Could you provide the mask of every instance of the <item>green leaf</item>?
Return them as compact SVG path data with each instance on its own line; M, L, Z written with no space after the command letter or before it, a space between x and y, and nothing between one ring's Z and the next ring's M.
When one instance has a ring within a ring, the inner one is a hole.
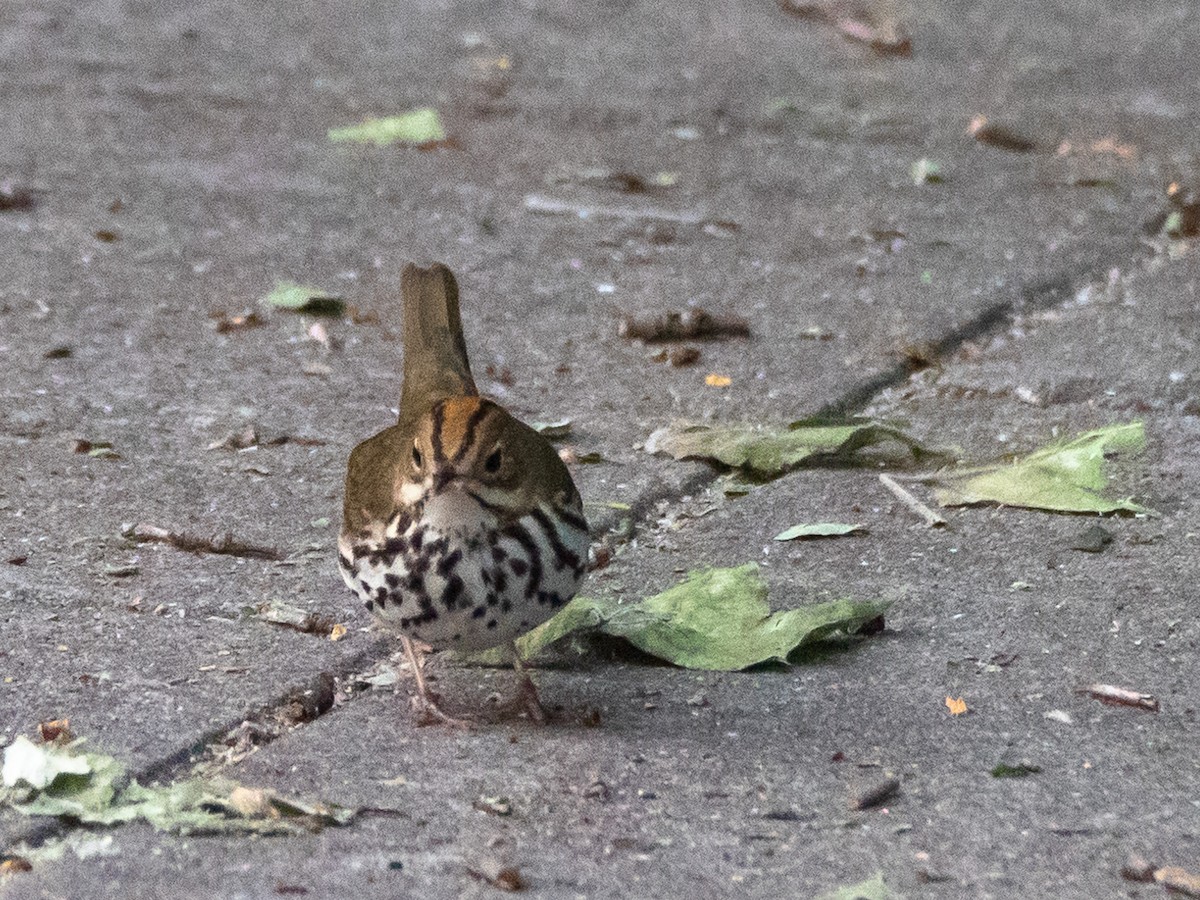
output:
M753 425L718 427L685 423L674 423L655 432L645 444L649 453L664 452L677 459L703 458L771 478L802 464L848 463L862 449L883 444L890 460L902 460L938 455L899 429L871 421L831 422L803 420L780 429Z
M839 888L831 892L821 895L817 900L894 900L898 896L887 887L881 872L857 884Z
M555 440L564 438L570 435L573 422L569 419L560 419L562 420L543 422L535 422L531 423L531 427L540 434L550 440Z
M50 786L61 775L88 775L91 771L91 764L86 757L67 754L52 744L37 745L24 736L19 736L5 750L1 776L5 787L10 788L22 785L40 790Z
M306 831L325 825L342 825L354 818L354 810L280 796L269 790L247 788L230 781L191 778L165 785L143 786L134 781L122 790L117 786L125 780L125 769L115 758L99 753L83 753L78 750L81 740L66 746L35 744L19 736L6 750L3 773L5 790L0 791L0 807L7 806L26 815L62 817L90 825L114 825L141 819L161 830L174 832L271 833Z
M277 309L283 309L306 314L340 317L345 313L345 302L340 298L333 296L319 288L308 285L303 285L284 280L278 280L270 293L261 299L263 303Z
M1123 511L1153 516L1155 512L1128 499L1108 499L1101 493L1108 484L1103 469L1106 454L1139 452L1146 445L1142 422L1099 428L1066 441L1055 443L1015 461L932 476L928 481L936 486L935 495L942 507L986 503L1070 513L1107 513Z
M841 633L852 634L885 611L889 603L840 600L772 613L767 603L767 588L759 576L757 564L751 563L739 567L708 569L691 573L684 582L639 603L623 604L610 600L576 598L557 615L516 642L522 658L531 659L566 637L593 631L623 638L644 652L685 668L718 671L734 671L771 661L784 663L799 649ZM470 658L474 663L501 664L506 657L491 651Z
M328 139L335 142L372 143L379 147L400 143L415 145L445 140L446 135L437 109L425 107L411 110L395 116L369 119L357 125L329 129Z
M788 541L803 538L833 537L854 534L866 533L867 529L860 524L822 523L811 523L792 526L774 537L775 541Z
M516 641L517 649L523 659L533 659L543 651L571 634L599 628L605 623L607 606L599 601L581 597L577 597L553 617ZM505 648L496 648L480 656L495 655L496 650ZM506 659L511 662L511 653Z
M14 808L28 815L66 816L83 821L107 822L119 782L124 778L124 768L112 757L96 753L84 753L79 750L82 740L63 746L52 744L36 745L19 735L5 751L4 782L7 789L0 797ZM22 785L33 790L22 791Z
M918 186L927 183L938 184L944 180L941 164L928 158L921 158L914 162L909 170L913 183Z

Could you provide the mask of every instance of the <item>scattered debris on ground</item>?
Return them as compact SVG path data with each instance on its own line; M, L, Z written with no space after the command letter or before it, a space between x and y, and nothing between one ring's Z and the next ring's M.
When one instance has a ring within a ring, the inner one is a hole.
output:
M742 317L733 315L715 315L701 308L694 308L681 311L672 311L650 318L640 318L623 314L617 331L621 337L632 340L639 340L649 343L750 336L749 322Z
M334 640L338 640L346 634L346 628L333 620L278 600L270 600L259 605L256 610L257 617L265 622L290 628L304 633L330 637Z

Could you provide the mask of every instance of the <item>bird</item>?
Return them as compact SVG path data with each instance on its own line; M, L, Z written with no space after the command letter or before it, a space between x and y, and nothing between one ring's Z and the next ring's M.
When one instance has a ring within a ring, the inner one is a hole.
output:
M419 723L466 724L441 710L423 675L424 654L414 642L436 649L476 651L508 644L551 617L574 597L586 573L590 540L581 497L565 464L547 438L492 400L481 396L473 379L462 326L457 281L444 263L422 268L406 264L401 279L403 362L398 421L355 446L348 459L338 554L339 570L346 584L378 622L398 634L414 677ZM521 697L532 721L546 722L536 689L517 653L514 664L521 679Z

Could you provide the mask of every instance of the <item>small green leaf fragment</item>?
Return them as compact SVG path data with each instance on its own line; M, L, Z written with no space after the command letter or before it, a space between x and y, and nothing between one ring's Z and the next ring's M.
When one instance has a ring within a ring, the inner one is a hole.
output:
M274 308L307 314L340 317L345 314L345 304L342 299L331 295L319 288L279 279L271 291L261 299L263 303Z
M543 422L532 422L531 427L540 434L550 440L562 439L568 436L571 432L573 422L569 419L560 419L562 420Z
M879 872L867 879L856 884L842 887L821 895L817 900L891 900L897 896L887 886L884 880L883 874Z
M910 172L914 185L941 183L944 179L941 164L928 158L921 158L914 162L911 167Z
M430 106L414 109L394 116L368 119L357 125L328 129L328 139L334 142L371 143L378 147L399 143L415 145L446 140L446 135L438 111Z
M775 541L787 541L806 538L834 537L855 534L867 534L867 529L860 524L824 523L812 523L792 526L774 537Z

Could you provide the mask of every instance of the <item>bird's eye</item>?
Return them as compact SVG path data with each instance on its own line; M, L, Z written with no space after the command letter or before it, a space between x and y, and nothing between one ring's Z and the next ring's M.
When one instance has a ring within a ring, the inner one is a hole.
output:
M502 452L500 448L497 448L487 457L484 463L484 467L486 471L493 474L499 471L502 461Z
M422 467L423 460L422 455L418 447L415 444L412 451L412 461L414 468L419 469Z

